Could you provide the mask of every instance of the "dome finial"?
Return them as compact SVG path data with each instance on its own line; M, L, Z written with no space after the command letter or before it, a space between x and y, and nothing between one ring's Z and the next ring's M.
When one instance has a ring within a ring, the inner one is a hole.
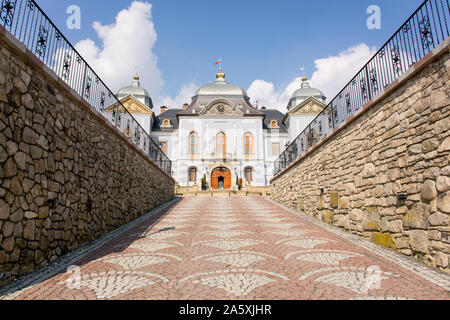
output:
M221 81L219 82L223 82L225 81L225 77L226 77L225 73L223 73L223 69L221 68L220 68L218 73L216 75L216 82Z
M140 87L140 83L139 82L140 78L137 72L136 71L136 75L133 78L132 86L135 87Z

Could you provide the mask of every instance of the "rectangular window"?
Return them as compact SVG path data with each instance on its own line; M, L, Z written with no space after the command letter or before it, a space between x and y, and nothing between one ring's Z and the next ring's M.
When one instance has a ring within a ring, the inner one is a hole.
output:
M216 154L221 155L225 155L226 151L226 138L225 134L221 132L216 137Z
M197 169L195 168L190 168L189 171L189 182L196 182L197 180Z
M163 141L159 143L159 146L162 151L167 155L168 153L168 143L167 141Z
M244 151L245 155L249 155L253 154L253 136L249 134L246 134L244 137Z
M272 156L278 156L276 157L280 156L280 143L272 143Z
M198 154L199 150L198 146L199 140L199 139L198 135L194 132L192 132L189 137L189 153L193 155L194 154Z
M245 171L245 178L248 182L252 182L253 180L253 169L251 168L246 168Z

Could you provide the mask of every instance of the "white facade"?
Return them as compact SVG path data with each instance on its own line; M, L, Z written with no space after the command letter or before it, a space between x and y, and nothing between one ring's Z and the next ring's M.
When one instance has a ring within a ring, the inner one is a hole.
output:
M220 72L216 76L216 82L202 87L195 94L190 105L185 105L183 109L162 109L162 113L157 117L153 114L132 114L146 128L150 127L150 135L160 146L172 162L172 174L181 187L195 186L202 187L202 178L206 177L208 187L214 189L237 189L242 178L242 186L263 187L268 186L273 175L274 163L284 150L286 145L291 142L301 133L323 108L323 101L318 101L316 97L312 100L304 97L304 92L300 89L296 91L296 95L303 94L298 107L291 102L299 100L294 96L287 107L291 110L286 114L272 109L258 109L252 106L246 92L242 89L225 81L225 74ZM307 102L308 113L299 109ZM127 87L120 90L123 96L128 95ZM139 89L136 78L131 91L137 91L136 82ZM152 100L140 97L140 102ZM321 104L312 108L311 102ZM308 93L312 91L308 84ZM305 87L305 80L301 88ZM146 105L150 109L154 106Z
M268 161L269 151L272 142L276 142L283 146L287 141L287 136L269 135L263 128L263 116L252 119L238 118L213 118L209 117L193 118L180 116L179 121L179 127L178 131L163 133L151 133L160 142L168 141L168 156L173 162L173 170L174 176L181 186L191 186L195 184L201 185L200 179L206 175L207 180L210 180L212 170L217 167L224 167L230 170L232 177L244 177L245 175L244 168L251 168L253 172L253 178L250 182L252 186L267 186L273 174L273 162L278 157L272 156L272 161ZM219 133L225 134L226 139L225 154L218 153L216 149L216 140ZM198 151L193 155L190 151L190 135L194 131L198 136ZM197 168L197 181L189 181L189 168ZM252 138L252 146L246 151L244 137L248 133ZM236 178L232 182L232 187L236 187Z

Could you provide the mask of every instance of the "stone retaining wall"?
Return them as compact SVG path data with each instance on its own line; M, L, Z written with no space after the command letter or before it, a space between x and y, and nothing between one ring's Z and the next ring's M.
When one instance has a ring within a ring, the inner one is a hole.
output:
M271 199L317 217L327 223L343 228L387 247L393 248L406 255L414 256L427 264L449 272L450 241L450 55L448 39L440 48L429 55L389 88L333 134L301 159L274 178L271 185ZM407 199L401 199L403 193Z
M131 221L168 201L173 200L175 181L156 166L143 152L139 150L101 116L78 97L36 58L2 29L0 35L0 286L14 278L44 266L58 257L75 249Z

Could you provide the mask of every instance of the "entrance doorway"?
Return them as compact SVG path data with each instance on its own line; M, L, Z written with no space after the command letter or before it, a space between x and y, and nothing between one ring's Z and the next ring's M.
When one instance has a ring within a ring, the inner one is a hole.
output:
M219 167L219 168L214 169L211 176L211 188L214 190L227 190L231 189L232 183L231 184L232 179L230 170L227 170L229 169L223 167Z

